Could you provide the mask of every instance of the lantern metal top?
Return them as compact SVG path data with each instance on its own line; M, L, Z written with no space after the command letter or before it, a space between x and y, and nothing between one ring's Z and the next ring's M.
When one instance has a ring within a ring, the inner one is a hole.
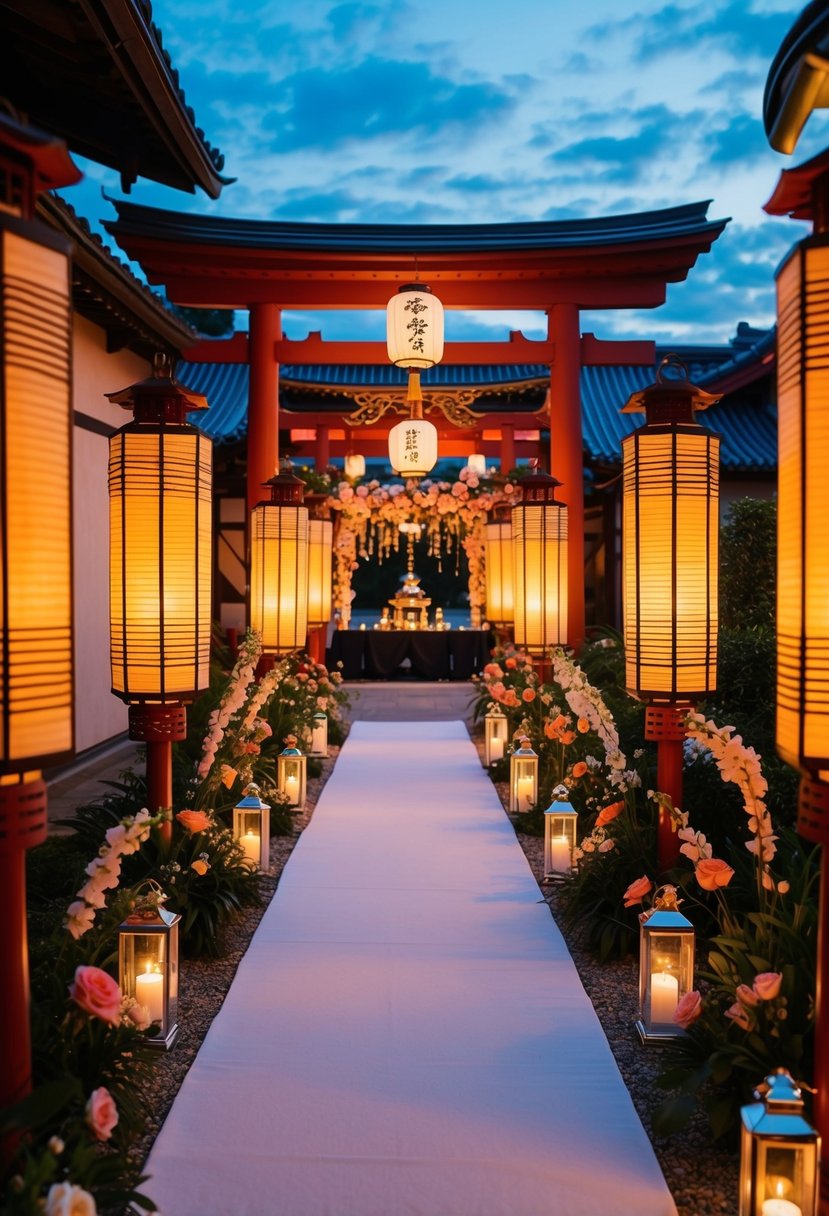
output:
M304 755L297 746L297 737L293 735L285 736L285 741L286 747L282 750L281 755L298 756Z
M506 719L506 716L498 705L493 705L486 713L485 717Z
M402 293L415 291L432 294L432 290L430 286L424 283L418 282L412 282L398 287L398 294Z
M800 1087L787 1070L781 1067L766 1077L754 1092L758 1102L743 1107L741 1113L744 1125L752 1134L774 1137L803 1137L814 1138L815 1130L802 1114L804 1106Z
M327 715L322 711L318 711L312 715L312 720L327 720Z
M634 392L622 408L621 413L645 413L647 424L655 425L673 423L694 423L694 413L716 404L723 394L711 394L690 382L685 364L674 354L668 354L660 361L654 383ZM667 368L674 368L679 374L672 377L664 375Z
M237 809L244 810L257 810L270 809L270 805L263 802L261 798L261 792L259 786L254 783L249 783L244 790L242 799L236 805Z
M524 736L519 739L519 748L513 752L513 756L534 756L536 755L531 746L531 742L529 738Z
M555 491L562 483L539 468L536 463L532 468L531 474L520 481L520 486L522 493L521 500L513 505L513 509L526 505L552 505L561 507L565 505L555 498Z
M641 915L641 921L650 933L692 930L694 925L676 908L666 909L656 907Z
M270 489L271 495L270 501L264 500L266 505L295 506L302 506L304 501L305 483L293 474L291 461L284 457L280 462L280 472L262 485Z
M151 930L156 930L160 928L171 928L180 921L181 915L166 909L160 905L150 909L147 905L139 905L128 914L120 927L134 931Z
M575 810L572 805L567 796L569 792L568 787L562 783L553 788L552 795L553 800L550 806L544 811L545 815L550 815L568 813L576 814Z
M185 424L187 412L206 410L210 407L204 394L195 392L178 382L172 374L172 365L169 355L163 352L156 352L153 359L153 370L152 375L122 390L104 394L111 402L134 412L136 422Z

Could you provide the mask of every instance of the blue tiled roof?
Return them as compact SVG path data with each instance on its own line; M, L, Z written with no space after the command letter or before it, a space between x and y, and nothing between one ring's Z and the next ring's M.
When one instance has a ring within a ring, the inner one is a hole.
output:
M614 464L620 458L621 439L642 424L641 416L618 413L631 394L654 382L654 369L646 366L583 367L580 380L582 400L584 447L593 459ZM722 435L722 466L729 471L773 471L776 466L776 417L773 407L759 408L751 404L732 401L713 407L698 416L700 421ZM248 389L248 366L244 364L216 364L180 362L176 374L184 385L207 396L211 409L191 418L219 444L240 440L246 433ZM516 365L504 367L449 366L432 369L422 377L425 385L480 386L483 391L507 384L523 385L547 379L550 369L545 365ZM395 386L405 384L405 372L390 365L367 368L294 366L283 365L279 370L282 383L351 387L356 385Z

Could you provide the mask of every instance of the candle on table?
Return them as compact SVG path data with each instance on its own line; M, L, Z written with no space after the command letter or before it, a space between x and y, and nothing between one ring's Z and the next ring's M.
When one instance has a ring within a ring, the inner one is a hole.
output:
M163 975L159 972L150 971L150 964L147 964L147 972L136 975L135 996L137 1002L146 1007L152 1022L163 1022Z
M678 978L666 972L654 972L651 976L651 1022L668 1023L674 1021L678 1000Z
M571 854L569 841L565 835L555 836L551 838L551 868L554 873L568 873L571 868Z
M502 760L504 755L504 740L499 737L493 737L490 741L490 763Z
M260 861L261 839L259 834L253 832L249 832L241 835L239 842L246 857L248 859L258 866Z

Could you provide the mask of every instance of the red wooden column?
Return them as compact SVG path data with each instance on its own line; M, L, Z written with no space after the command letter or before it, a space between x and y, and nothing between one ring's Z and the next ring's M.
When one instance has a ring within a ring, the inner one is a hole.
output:
M578 307L570 304L556 304L548 312L548 337L555 342L555 362L551 369L551 474L562 484L561 499L568 507L568 640L570 646L579 647L585 637L583 445L580 388L581 351Z
M278 439L279 413L278 390L278 364L276 360L275 343L281 339L281 313L279 307L270 303L258 303L250 307L249 356L249 394L247 450L247 503L249 512L263 497L262 485L278 472L279 448Z
M316 427L316 436L314 453L315 465L315 471L319 473L324 471L330 462L330 429L327 425L321 424Z
M513 425L507 424L503 424L501 428L500 453L500 471L503 476L509 473L515 466L515 429Z

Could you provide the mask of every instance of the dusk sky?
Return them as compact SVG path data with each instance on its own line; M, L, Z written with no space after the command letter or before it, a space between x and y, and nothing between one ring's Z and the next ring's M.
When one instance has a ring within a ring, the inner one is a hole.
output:
M767 327L774 319L774 268L805 227L761 212L781 169L803 161L829 143L828 111L812 116L793 158L771 151L762 128L762 93L771 60L802 5L781 0L708 0L704 3L608 0L431 0L367 3L324 0L154 0L153 13L198 123L226 156L225 174L238 178L216 202L140 181L131 192L135 201L177 209L268 219L397 223L499 222L598 216L664 207L711 198L709 218L733 217L725 233L658 311L583 313L582 328L604 337L632 335L667 341L726 342L740 320ZM447 337L503 337L510 328L540 338L546 324L540 313L448 314ZM293 339L321 326L325 337L383 337L382 314L284 314L285 333ZM121 195L116 173L82 161L88 179L65 196L91 221L115 217L99 191Z

